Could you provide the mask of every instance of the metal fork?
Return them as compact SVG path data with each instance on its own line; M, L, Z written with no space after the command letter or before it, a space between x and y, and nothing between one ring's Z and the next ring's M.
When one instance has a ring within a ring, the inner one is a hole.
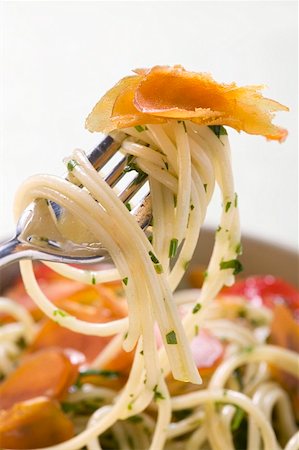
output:
M59 204L43 199L37 199L26 208L19 220L16 229L16 235L10 240L0 244L0 268L22 259L39 260L75 264L91 264L108 261L110 256L99 242L79 244L62 236L55 224L55 217L58 222L65 212ZM124 187L119 191L118 196L130 209L129 202L140 190L146 181L147 177L134 163L134 158L121 155L120 159L112 168L104 180L113 188L117 188L121 180ZM101 170L119 150L127 134L120 132L115 132L107 136L88 156L89 161L97 171ZM151 205L149 193L147 189L141 199L131 211L141 228L145 230L151 222ZM134 176L125 184L128 172L132 172ZM52 220L47 220L50 214Z

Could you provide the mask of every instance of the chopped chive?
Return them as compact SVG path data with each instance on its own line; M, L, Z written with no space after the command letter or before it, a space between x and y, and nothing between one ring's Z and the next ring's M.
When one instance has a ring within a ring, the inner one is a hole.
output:
M165 166L167 170L169 170L169 166L168 162L163 160Z
M204 270L203 275L204 281L208 276L208 271L205 271Z
M193 211L195 207L194 206L192 203L190 206L190 210Z
M160 263L158 259L152 251L149 251L149 256L150 256L152 261L154 264L158 264Z
M122 282L127 286L128 282L128 277L124 277L126 278L123 278Z
M227 132L225 128L221 125L212 125L208 127L214 132L214 133L219 139L221 135L227 135Z
M221 226L218 226L217 230L216 231L216 232L220 232L222 228Z
M94 286L96 283L96 278L94 274L92 274L91 281L91 282Z
M69 172L73 171L74 168L78 165L77 161L76 161L72 159L69 162L68 160L67 167L68 171L71 171Z
M233 275L237 275L239 273L243 270L243 267L241 263L236 259L232 259L234 260L224 261L220 262L220 270L231 269L233 269Z
M124 335L124 340L126 340L128 336L128 332L127 331Z
M207 183L203 184L205 191L206 193L207 191Z
M178 239L174 238L172 239L171 239L169 247L169 258L172 258L176 256L178 245Z
M170 330L170 332L166 334L166 340L169 345L173 345L178 343L177 342L176 334L173 329L171 332Z
M132 410L133 406L132 402L130 402L127 406L128 410Z
M144 129L141 125L138 125L134 127L138 132L142 132L145 131L145 127Z
M243 409L237 406L236 409L236 410L231 423L231 431L235 431L239 428L242 421L245 415L245 413Z
M241 242L237 244L235 250L235 251L237 255L241 255L243 250L242 248L242 244Z
M125 204L126 208L130 211L131 211L131 206L129 202L128 202L126 203Z
M163 268L161 264L154 264L154 267L157 274L159 274L163 273Z
M183 122L183 126L186 133L187 133L187 130L186 125L184 120Z
M234 204L235 207L239 206L238 205L238 195L239 194L235 193Z
M153 240L153 235L149 235L148 238L148 240L151 244Z
M197 324L194 326L195 336L197 336L199 332L199 327Z
M144 351L142 349L140 352L141 355L144 355Z
M226 204L225 208L225 212L228 212L229 208L230 209L232 202L230 201L229 200Z
M196 314L201 308L202 307L200 303L197 303L194 307L192 311L193 314Z
M62 310L58 309L57 309L53 311L53 316L58 316L58 315L62 317L65 317L69 315L68 313Z
M174 207L178 206L177 205L177 197L174 193L173 197Z
M158 389L158 385L157 385L153 388L154 396L154 401L156 401L160 400L165 399L165 398L161 392L156 389Z

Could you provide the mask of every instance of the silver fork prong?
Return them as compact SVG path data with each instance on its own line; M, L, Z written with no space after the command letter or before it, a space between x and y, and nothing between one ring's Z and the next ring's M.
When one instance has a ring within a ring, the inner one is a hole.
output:
M110 185L108 186L113 187L121 180L124 175L124 170L127 162L127 158L125 155L114 168L112 172L108 174L108 175L105 179L105 181Z

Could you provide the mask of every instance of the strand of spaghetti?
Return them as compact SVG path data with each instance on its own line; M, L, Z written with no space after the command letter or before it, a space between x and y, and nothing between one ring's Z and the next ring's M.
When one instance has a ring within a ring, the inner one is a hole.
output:
M203 447L202 446L207 439L207 432L205 424L195 431L187 441L186 444L185 450L199 450Z
M284 450L299 450L299 430L288 442L286 445Z
M176 310L173 304L171 291L167 287L166 279L161 273L158 279L162 282L157 285L155 275L155 270L151 260L144 247L152 248L149 242L137 224L135 220L129 213L127 209L115 195L109 203L109 196L111 190L104 181L100 178L83 153L75 150L74 155L78 164L73 171L78 179L87 187L94 197L98 199L109 213L113 215L114 220L121 223L124 229L126 223L125 219L134 226L136 233L134 242L128 243L130 251L129 250L128 259L133 256L132 248L136 246L136 255L138 259L131 262L136 265L138 260L137 274L140 269L143 265L143 273L149 277L145 279L148 291L151 293L150 298L153 304L155 316L158 322L171 364L172 370L175 377L184 380L192 380L197 383L200 382L200 378L192 358L190 348L188 352L187 340ZM172 329L177 337L175 348L168 342L166 336ZM162 286L163 294L161 295L159 291ZM122 215L122 210L127 213ZM148 319L145 323L145 326L149 321ZM82 169L84 163L84 173Z
M231 356L220 365L216 369L211 378L209 385L211 389L225 386L226 382L233 371L239 366L255 362L262 362L264 361L284 370L297 378L299 377L298 368L299 359L295 352L271 345L261 345L246 351L240 352L239 354Z
M297 429L293 416L290 401L286 393L277 383L269 382L260 385L253 395L252 401L265 415L271 424L273 409L276 404L277 419L279 426L280 436L283 441L287 441L292 436L296 433ZM248 450L253 450L259 447L260 443L259 440L259 436L256 430L256 426L251 417L249 418L248 439Z
M213 402L219 402L232 404L238 406L246 411L250 415L253 417L259 428L264 442L265 450L274 450L277 446L275 435L273 430L263 414L252 402L247 396L238 392L216 388L212 390L208 389L199 391L184 395L173 397L171 401L173 410L176 410L198 406L201 404Z
M165 131L165 127L158 125L151 125L147 125L147 126L151 136L158 148L160 148L162 152L166 155L169 164L170 172L173 172L177 177L178 173L178 163L176 153L176 148L175 146L167 135Z
M204 420L204 413L202 410L198 409L193 413L185 419L183 419L177 422L173 422L169 424L168 431L168 439L172 439L178 437L187 433L189 433L198 427Z
M34 321L26 308L12 300L0 296L0 312L5 313L10 316L11 316L17 320L22 324L23 328L23 336L27 343L31 342L35 334L35 328ZM0 338L1 340L1 333Z
M124 338L123 334L116 334L110 341L99 353L90 364L89 363L90 368L99 368L104 367L106 363L114 359L118 354L122 347Z
M179 243L184 239L187 226L190 206L191 192L191 160L189 142L185 122L173 124L176 141L176 145L178 166L178 187L177 198L176 213L177 219L175 225L175 238L177 238Z
M212 332L212 334L220 338L231 341L235 342L243 347L255 345L257 344L257 340L251 331L247 329L243 326L232 322L232 321L224 319L216 319L214 320L208 320L204 322L204 327Z
M117 269L113 268L112 269L90 270L81 269L76 267L65 264L56 263L48 262L43 262L46 266L50 268L57 273L69 279L91 285L101 283L116 281L121 278L119 274Z
M154 434L152 440L151 445L149 450L162 450L164 446L167 436L167 431L171 418L171 405L169 392L162 376L158 385L159 392L161 392L162 398L158 400L158 413L157 422Z
M163 244L165 237L164 206L162 196L162 187L160 183L150 175L149 178L149 182L152 201L152 211L154 222L152 237L152 243L155 255L157 255L159 261L162 265L163 271L165 271L165 262L162 258L162 254Z

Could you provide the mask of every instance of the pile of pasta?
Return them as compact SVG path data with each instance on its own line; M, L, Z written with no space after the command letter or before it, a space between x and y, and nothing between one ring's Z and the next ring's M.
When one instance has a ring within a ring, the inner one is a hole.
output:
M109 133L114 138L120 129L125 135L119 149L127 158L126 172L135 171L140 175L135 182L148 181L152 207L152 222L146 233L139 227L129 204L124 204L89 162L83 151L76 150L65 161L69 174L68 180L46 175L33 176L21 186L15 201L16 217L34 199L45 199L48 209L53 202L62 206L70 215L78 233L84 229L93 242L101 242L110 254L114 267L94 267L89 270L60 264L46 263L35 268L30 260L21 262L20 266L25 292L20 285L8 292L0 304L4 324L0 331L1 346L0 369L4 380L0 385L0 448L50 448L54 450L98 449L208 449L257 448L294 450L298 448L298 436L291 395L297 400L298 357L295 344L299 326L290 314L290 291L298 308L298 295L289 286L284 305L277 305L267 297L259 283L255 293L261 302L247 301L245 292L236 293L232 286L242 266L238 258L242 252L237 197L234 186L226 125L251 133L282 141L287 132L271 123L274 111L287 109L276 102L262 97L258 87L239 88L234 84L221 86L209 76L185 71L181 66L137 70L135 75L123 79L102 98L87 119L87 129ZM211 258L204 272L194 276L200 289L176 290L190 263L207 209L217 185L221 195L221 213ZM280 328L277 317L284 317L285 328ZM270 277L264 284L277 282Z

